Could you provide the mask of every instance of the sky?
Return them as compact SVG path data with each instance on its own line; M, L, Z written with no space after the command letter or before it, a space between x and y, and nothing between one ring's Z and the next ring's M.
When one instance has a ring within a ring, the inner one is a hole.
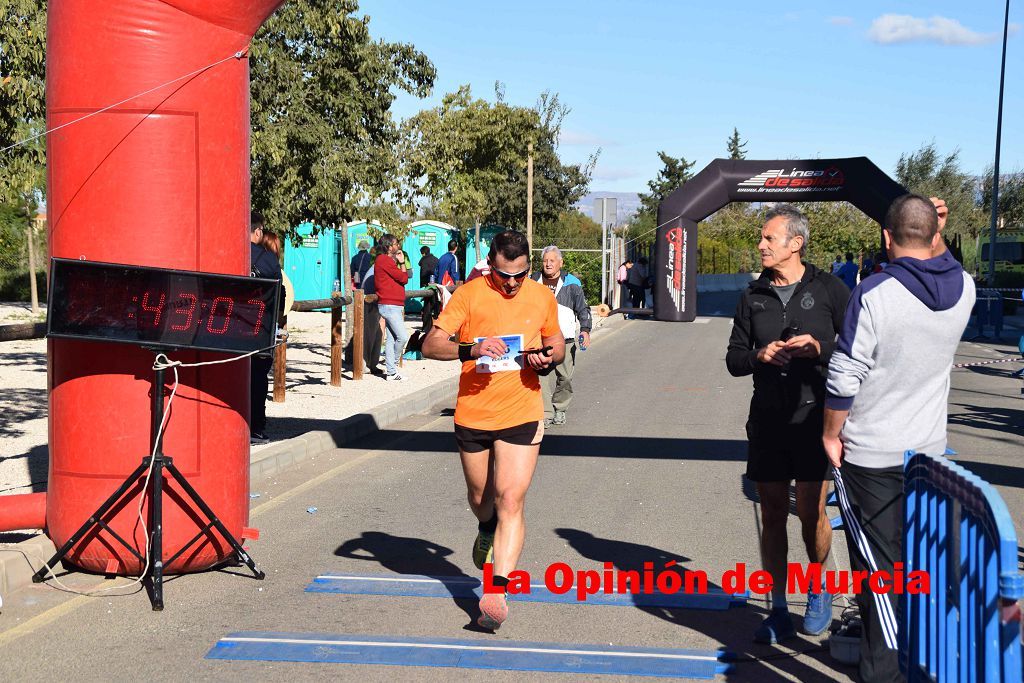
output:
M944 155L959 149L961 166L967 172L981 174L994 158L1004 3L991 0L910 2L865 0L855 3L789 1L781 4L676 0L558 0L497 3L439 0L429 3L392 0L362 0L359 13L369 16L372 36L412 44L430 57L439 72L433 95L425 100L401 94L392 107L397 120L438 104L442 95L469 83L474 95L493 101L495 80L503 82L508 103L532 107L543 90L554 91L571 110L563 125L560 150L564 162L581 162L600 148L591 190L641 192L660 169L657 151L696 162L694 173L726 152L726 141L736 127L746 142L747 159L819 158L866 156L891 174L900 156L933 141ZM1011 4L1003 119L1001 172L1024 168L1024 6Z

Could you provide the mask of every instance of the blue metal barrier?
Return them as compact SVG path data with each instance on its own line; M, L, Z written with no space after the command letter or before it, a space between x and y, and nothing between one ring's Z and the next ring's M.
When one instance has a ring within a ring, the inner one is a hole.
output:
M910 681L1022 681L1020 614L1017 602L1024 594L1024 576L1017 570L1018 550L1016 533L1005 503L990 484L944 457L907 452L905 468L904 537L903 558L906 571L923 570L930 574L930 593L903 596L899 634L901 667Z

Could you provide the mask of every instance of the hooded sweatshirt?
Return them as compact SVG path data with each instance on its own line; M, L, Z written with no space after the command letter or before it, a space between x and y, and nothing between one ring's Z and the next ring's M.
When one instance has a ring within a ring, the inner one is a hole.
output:
M952 360L976 299L974 282L948 251L927 261L905 257L894 260L887 269L864 280L853 290L837 345L828 368L826 408L850 411L841 434L846 461L867 468L903 467L905 450L941 455L946 449L947 408Z

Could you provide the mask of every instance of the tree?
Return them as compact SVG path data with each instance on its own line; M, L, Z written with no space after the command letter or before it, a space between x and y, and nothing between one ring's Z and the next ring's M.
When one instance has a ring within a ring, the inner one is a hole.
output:
M0 0L3 7L0 23L0 149L39 135L45 131L45 72L46 0ZM0 200L19 206L29 219L45 193L45 136L0 153Z
M535 232L537 248L552 244L563 248L578 249L595 249L600 248L603 236L601 226L593 220L576 210L566 210L557 216L556 220L539 224Z
M901 155L896 168L896 179L911 192L927 197L935 196L943 198L949 207L949 216L944 234L949 238L959 235L974 238L988 222L976 203L976 191L977 183L974 177L962 171L959 165L959 149L943 156L938 152L934 142L924 145L915 152Z
M625 240L627 253L638 252L646 252L656 242L656 214L646 211L638 211L633 216L628 224L617 231L618 235Z
M562 123L571 110L559 100L559 96L546 91L539 96L535 109L540 123L534 131L534 190L533 215L535 225L559 221L561 215L570 210L587 193L599 151L593 153L585 164L563 164L557 150ZM511 168L505 182L496 186L486 221L517 229L525 229L527 172L524 165ZM498 103L503 102L503 90L497 91Z
M252 122L252 206L263 212L270 225L291 227L309 218L318 223L339 223L356 218L376 219L372 208L389 202L409 205L410 198L404 192L396 150L400 130L390 114L395 88L422 98L430 94L437 72L427 56L408 44L374 40L369 33L369 16L356 17L357 0L312 1L292 0L283 4L255 36L250 58Z
M737 160L746 159L746 153L745 148L747 144L746 142L741 140L738 129L734 127L733 133L727 140L727 153L729 159Z
M683 157L676 159L659 150L658 155L663 164L662 168L655 179L648 182L649 194L640 194L639 196L642 206L641 212L656 215L658 206L668 195L682 185L692 177L691 169L696 162L689 162Z
M527 159L527 141L535 138L541 119L535 110L510 106L501 101L494 104L472 97L469 85L463 85L456 92L445 95L440 106L419 112L404 123L401 155L404 165L403 175L410 184L410 191L429 200L436 215L454 225L471 225L493 221L495 208L517 170L525 167Z
M1008 228L1024 229L1024 172L1016 171L1008 174L1000 173L998 217L1000 221L998 225ZM991 212L993 188L993 167L989 166L986 171L982 187L981 205L985 216L990 216Z

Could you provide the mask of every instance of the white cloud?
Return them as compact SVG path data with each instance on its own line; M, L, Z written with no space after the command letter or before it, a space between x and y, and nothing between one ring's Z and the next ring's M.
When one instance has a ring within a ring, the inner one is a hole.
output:
M583 132L571 130L561 130L559 138L559 144L573 146L573 145L582 146L608 146L608 142L598 137L598 136Z
M855 22L852 17L844 16L835 16L827 18L828 23L839 26L846 26L853 25Z
M915 17L908 15L886 14L874 19L868 31L868 37L871 41L882 44L892 44L912 42L932 42L948 45L980 45L1001 40L1001 33L982 33L969 29L956 20L940 16L928 18Z

